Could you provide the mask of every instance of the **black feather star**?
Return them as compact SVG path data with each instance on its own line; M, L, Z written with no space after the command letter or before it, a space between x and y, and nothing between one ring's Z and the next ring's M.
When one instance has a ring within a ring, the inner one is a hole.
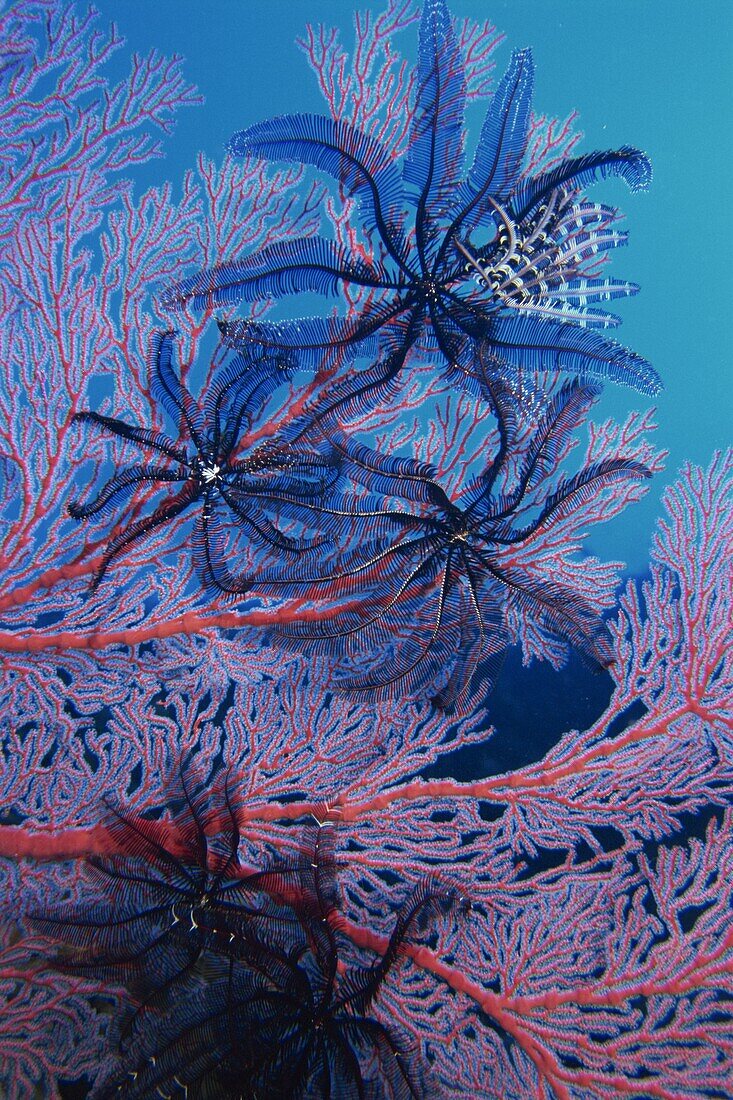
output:
M372 967L344 966L341 956L348 939L336 905L335 868L327 822L310 831L300 859L281 862L253 878L269 901L264 910L270 923L257 934L233 936L228 953L209 951L199 959L197 969L171 993L165 1008L143 1022L138 1018L134 1044L129 1044L122 1059L123 1073L115 1073L94 1093L98 1100L119 1096L134 1100L153 1096L265 1100L334 1100L338 1097L409 1100L437 1095L424 1089L424 1071L397 1024L383 1022L371 1008L410 937L426 917L456 903L455 894L429 882L420 885L399 912L385 952Z
M388 148L347 122L315 115L290 115L259 123L233 136L229 148L234 155L303 162L333 176L347 195L358 201L374 258L352 255L343 245L321 237L280 242L187 279L162 295L166 308L226 306L309 291L334 296L343 286L367 292L367 305L349 317L275 322L236 320L220 322L225 341L234 347L257 345L273 352L298 349L306 364L320 365L329 353L344 358L379 347L384 363L381 379L392 378L417 343L434 360L437 353L458 378L485 394L482 377L475 372L476 348L481 344L502 367L547 371L563 370L628 384L650 395L660 389L659 377L647 361L598 331L620 321L597 305L605 300L634 293L638 288L628 282L597 277L598 257L626 240L613 226L617 211L579 197L580 189L609 175L621 176L633 191L646 188L652 175L645 154L630 147L565 158L548 170L532 174L525 169L529 139L533 66L529 50L517 51L488 108L471 169L464 175L464 113L466 90L463 59L444 0L425 0L421 26L414 107L405 162L401 173Z
M83 520L105 516L140 490L146 490L140 510L152 499L148 512L137 519L132 506L127 509L128 523L110 540L97 568L92 587L97 588L112 560L152 533L196 506L198 513L193 542L196 563L203 585L218 592L217 575L227 554L227 524L243 532L252 546L261 552L296 556L314 552L319 544L285 534L271 517L270 498L305 508L339 476L332 458L320 454L299 452L286 443L265 442L242 454L240 445L269 396L288 376L291 361L250 349L239 353L218 377L200 408L173 368L174 331L153 335L149 358L151 394L178 425L182 437L175 441L156 431L91 411L77 413L75 420L93 425L156 454L155 462L128 466L116 473L88 503L73 502L68 508L72 517ZM161 490L172 490L161 502L156 494Z
M510 641L508 622L512 611L538 625L544 632L571 645L593 664L607 667L611 658L610 637L601 617L573 587L547 577L538 578L510 554L535 536L541 536L617 481L649 478L649 468L623 455L605 458L561 479L549 494L540 488L571 433L599 394L598 386L572 379L550 400L528 439L518 448L515 437L520 418L518 400L509 385L496 378L490 384L500 432L500 447L489 468L464 489L459 502L450 499L430 468L411 460L384 455L334 434L330 438L341 459L343 473L371 490L364 497L342 496L343 483L318 506L319 524L334 535L335 552L323 555L316 570L307 562L264 569L247 582L255 594L270 596L285 593L332 603L332 615L319 621L279 624L275 632L287 644L333 658L333 685L356 691L431 693L434 703L448 709L463 697L478 669L491 682Z
M253 899L259 889L259 875L242 876L238 863L239 830L227 783L216 783L209 791L199 782L194 790L182 774L179 785L169 790L170 803L177 808L171 821L132 817L111 805L106 806L105 825L116 854L89 857L85 862L86 880L95 890L99 899L76 907L35 912L31 919L36 930L57 944L52 964L63 971L129 989L136 1001L135 1011L122 1028L121 1040L126 1042L138 1017L162 1003L188 979L206 948L227 949L249 924L256 928L264 915Z

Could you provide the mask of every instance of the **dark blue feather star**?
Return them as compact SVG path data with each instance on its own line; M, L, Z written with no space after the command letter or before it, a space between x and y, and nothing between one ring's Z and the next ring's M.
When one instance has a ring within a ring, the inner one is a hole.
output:
M583 274L599 253L623 243L625 237L611 228L616 211L579 198L580 189L606 176L618 175L635 191L647 186L651 173L648 157L632 147L565 158L546 172L525 172L534 66L528 49L516 52L490 104L470 170L464 171L464 112L466 93L463 59L444 0L426 0L421 25L414 109L406 158L401 173L386 146L344 121L313 115L284 116L252 126L231 138L230 149L235 155L299 161L332 175L359 205L365 229L372 236L374 260L354 257L340 244L319 237L273 244L237 261L194 276L165 293L163 303L171 308L221 306L308 291L334 296L343 287L368 291L367 304L352 317L275 322L236 320L221 323L224 339L234 347L256 344L270 351L296 349L313 365L335 351L342 357L374 350L376 336L384 359L383 377L392 377L416 343L434 358L437 351L459 378L483 391L483 381L476 374L477 347L484 347L502 365L542 371L566 370L624 383L650 394L661 388L656 371L643 359L597 330L619 323L597 303L636 291L634 284Z
M238 859L240 832L227 781L187 779L182 771L179 783L169 788L169 807L176 807L171 820L132 817L108 805L104 824L117 853L90 857L85 866L87 883L96 887L100 900L36 912L32 919L36 930L56 943L53 965L59 970L129 990L134 1004L120 1019L118 1039L121 1050L134 1043L136 1033L182 989L190 983L202 957L212 951L230 955L280 924L279 908L262 900L263 884L273 881L272 871L242 875Z
M404 947L426 917L458 902L455 894L430 881L420 884L400 910L385 952L372 966L345 966L342 957L349 938L342 935L335 880L336 865L330 843L332 829L322 825L296 861L282 861L244 881L249 889L255 884L264 907L259 930L243 937L235 928L226 952L206 951L153 1016L136 1015L132 1043L126 1044L119 1067L95 1094L98 1098L166 1096L206 1097L334 1100L338 1097L408 1100L437 1095L424 1087L424 1070L397 1023L377 1019L371 1008ZM249 925L257 918L247 911L242 924Z
M552 527L619 480L649 478L648 468L624 456L608 457L562 479L545 497L536 491L598 393L598 386L571 380L550 400L530 439L517 449L518 406L510 387L492 379L492 398L502 441L491 466L468 486L459 503L450 499L430 468L410 460L384 455L335 434L330 439L341 457L343 474L366 488L363 496L344 495L345 480L318 507L318 525L333 536L334 553L322 555L315 570L311 562L277 565L246 580L255 593L270 596L284 593L334 604L330 618L278 626L277 633L287 644L329 656L334 661L334 684L355 691L430 693L437 704L450 708L464 694L478 668L490 682L510 642L508 623L512 611L574 647L593 664L608 665L611 657L610 637L602 618L571 585L536 576L505 552Z
M337 463L328 455L297 451L287 443L267 442L240 454L240 446L271 393L288 377L291 362L282 356L276 358L256 348L244 349L217 378L201 407L191 396L173 366L175 332L158 333L152 338L149 362L152 394L180 428L183 438L176 441L147 428L87 410L74 417L155 453L157 461L129 466L116 473L88 503L73 502L68 509L76 520L105 516L142 489L150 491L173 489L161 502L153 495L147 514L137 516L132 506L127 511L128 522L110 541L96 570L92 588L97 587L112 561L142 539L196 506L199 511L193 540L196 564L204 585L218 591L217 575L227 554L227 526L243 531L249 543L264 554L281 553L292 556L316 552L318 544L283 533L269 504L275 498L306 510L338 476Z

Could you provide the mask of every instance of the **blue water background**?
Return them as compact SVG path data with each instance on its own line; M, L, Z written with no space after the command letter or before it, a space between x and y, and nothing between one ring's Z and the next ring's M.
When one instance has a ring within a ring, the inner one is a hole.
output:
M581 151L634 144L652 156L655 175L650 192L632 196L619 180L604 181L592 192L603 201L617 202L625 214L631 243L614 258L614 272L642 284L639 297L619 303L623 322L618 338L652 361L665 381L665 391L657 400L660 443L670 451L667 472L659 476L645 501L593 533L587 547L603 557L625 559L631 572L644 572L661 492L686 459L706 465L714 448L729 444L733 417L731 313L727 251L733 227L731 179L733 134L729 121L733 87L733 6L729 0L611 0L607 3L576 0L452 0L451 9L456 16L492 20L507 37L495 54L499 76L515 47L532 46L537 66L535 110L562 117L577 108L584 136ZM114 19L132 49L145 52L151 47L185 56L185 73L206 97L203 107L182 111L165 160L151 163L138 172L140 187L170 179L176 184L200 151L218 158L232 133L261 119L295 111L324 111L323 101L304 55L294 44L308 22L340 26L345 45L351 44L353 8L384 10L379 0L159 0L101 0L97 5L105 18ZM648 398L609 385L599 414L623 418L630 409L647 407ZM400 50L414 57L417 33L414 26L397 39ZM469 117L471 133L477 134L484 108L476 106ZM126 66L124 49L117 60L121 73Z

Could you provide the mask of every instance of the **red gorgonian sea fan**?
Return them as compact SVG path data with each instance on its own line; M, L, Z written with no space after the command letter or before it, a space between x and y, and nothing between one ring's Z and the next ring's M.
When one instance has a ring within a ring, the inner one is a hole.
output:
M153 305L153 291L275 244L325 233L374 262L374 246L350 198L301 168L273 169L255 160L196 161L181 183L136 191L126 178L133 166L157 154L179 110L197 99L177 60L134 56L128 79L112 82L107 61L123 42L91 13L47 0L18 0L0 14L4 149L0 159L0 358L1 691L0 816L0 1091L18 1099L103 1089L121 1065L120 1026L131 1006L124 980L63 965L38 914L93 912L108 899L89 865L119 869L130 856L130 831L110 821L110 804L164 847L179 835L178 861L190 874L200 833L190 827L175 779L191 767L212 790L203 832L214 843L208 870L225 867L231 896L264 868L282 870L269 882L247 963L260 969L227 985L220 962L192 962L190 978L215 1013L257 992L270 1007L282 996L298 1015L313 1000L345 1035L352 1015L407 1054L404 1080L447 1097L726 1097L731 1091L730 788L732 459L716 454L707 470L687 466L665 494L648 576L616 597L620 566L582 554L585 535L639 497L642 477L612 479L506 550L505 574L574 593L603 635L609 703L584 731L569 729L540 757L510 768L491 761L494 706L479 668L452 714L418 693L376 697L338 690L339 666L350 654L283 646L277 637L311 623L315 635L362 592L338 585L230 596L201 586L188 513L124 547L92 593L115 521L79 527L67 512L86 486L104 487L115 471L154 459L118 436L89 439L76 422L86 410L166 433L145 363L150 336L172 325ZM299 446L340 475L337 492L362 514L376 495L382 513L399 507L394 483L349 464L351 454L391 456L391 471L425 465L456 509L466 506L466 487L495 462L508 431L518 462L501 466L507 479L527 477L526 505L559 498L571 479L618 456L656 474L661 458L649 442L650 413L633 413L623 425L578 415L526 475L537 424L561 404L564 381L520 371L498 417L496 402L420 365L425 346L387 384L360 402L345 358L286 373L269 392L266 424L251 423L247 454L318 424ZM310 28L302 42L332 114L404 155L420 74L397 53L421 15L408 0L391 0L382 13L359 16L352 58L334 30ZM227 349L208 343L212 318L185 311L176 318L181 384L189 395L214 391L231 362ZM502 642L560 669L572 642L518 594L500 605ZM499 36L492 26L456 22L453 56L467 59L467 94L486 96ZM569 126L531 116L526 154L530 179L579 152ZM204 953L223 943L216 896L204 890L173 909L175 950L195 924ZM226 561L238 576L281 567L225 528ZM318 524L280 504L278 532L298 546L313 540ZM295 955L280 959L277 935L262 954L261 929L272 920L294 932ZM459 913L417 912L430 892L471 901ZM139 477L128 520L138 523L151 509L150 483ZM324 522L321 534L351 547L361 523ZM320 905L334 929L336 951L310 921ZM304 837L325 837L329 846L303 865ZM427 502L402 495L401 507L422 518ZM175 1044L179 1035L163 1015L157 1037ZM352 286L345 295L356 316L368 306ZM371 1073L387 1047L364 1044ZM133 857L161 868L143 842ZM426 5L425 26L442 5ZM613 210L603 232L617 234Z

